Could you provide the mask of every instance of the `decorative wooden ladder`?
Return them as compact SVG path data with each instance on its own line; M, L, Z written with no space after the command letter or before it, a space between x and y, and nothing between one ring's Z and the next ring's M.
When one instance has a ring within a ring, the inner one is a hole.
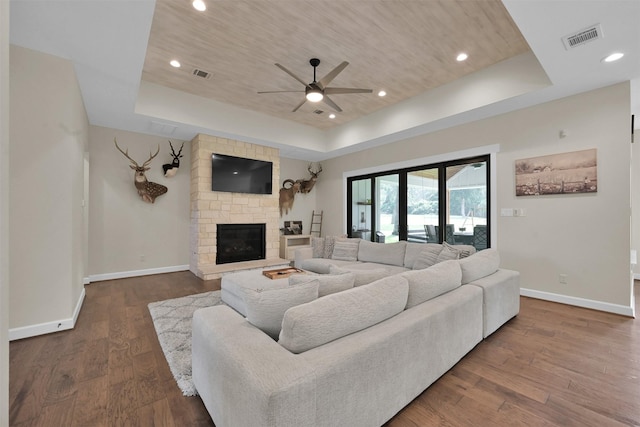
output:
M312 212L312 216L309 234L313 236L314 234L318 237L322 236L321 235L323 212L324 211L320 211L318 214L315 210L313 211Z

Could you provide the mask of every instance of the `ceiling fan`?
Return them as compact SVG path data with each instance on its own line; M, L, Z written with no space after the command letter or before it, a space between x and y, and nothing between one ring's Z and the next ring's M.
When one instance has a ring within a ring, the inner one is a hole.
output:
M305 86L305 90L295 91L262 91L257 94L273 93L305 92L305 97L300 104L298 104L291 112L296 112L306 101L315 102L323 101L326 104L338 112L342 112L342 109L326 95L341 94L364 93L372 93L372 89L348 88L326 87L349 63L345 61L340 64L318 81L316 81L316 68L320 63L319 58L312 58L309 62L313 69L314 74L312 83L305 83L302 79L280 64L276 63L275 65Z

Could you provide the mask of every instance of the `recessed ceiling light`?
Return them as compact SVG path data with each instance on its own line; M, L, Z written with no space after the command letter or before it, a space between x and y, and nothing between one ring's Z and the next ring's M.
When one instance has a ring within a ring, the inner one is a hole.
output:
M378 92L378 96L381 97L387 96L385 95L387 94L386 91L382 90L381 90Z
M196 10L201 11L201 12L206 10L206 5L204 1L202 0L194 0L192 3L193 6Z
M177 60L173 59L175 60L171 60L170 63L171 66L177 68L181 67L181 63Z
M603 59L603 62L612 62L616 61L620 59L624 56L624 54L619 52L615 52L617 53L613 53Z
M460 61L465 61L468 57L468 56L465 52L458 54L458 56L456 58L457 61L462 62Z
M331 113L329 116L330 119L333 119L337 116L333 113Z

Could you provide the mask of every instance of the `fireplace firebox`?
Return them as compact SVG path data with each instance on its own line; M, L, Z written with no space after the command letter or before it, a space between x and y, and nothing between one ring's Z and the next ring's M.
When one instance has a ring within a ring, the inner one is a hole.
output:
M221 264L256 260L265 259L266 249L266 224L217 224L217 243L216 264Z

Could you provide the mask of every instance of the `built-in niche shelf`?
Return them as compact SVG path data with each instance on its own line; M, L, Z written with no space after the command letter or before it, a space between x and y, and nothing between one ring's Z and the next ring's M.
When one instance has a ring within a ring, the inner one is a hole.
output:
M311 247L311 235L282 235L280 238L280 258L288 259L292 261L295 260L295 250L300 248Z

